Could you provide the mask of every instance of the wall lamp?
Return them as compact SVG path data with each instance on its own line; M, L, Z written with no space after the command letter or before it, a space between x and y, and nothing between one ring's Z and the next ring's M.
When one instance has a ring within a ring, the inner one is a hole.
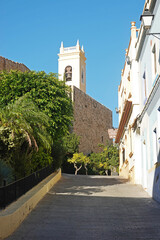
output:
M125 58L125 60L127 64L127 65L131 65L131 61L129 56L127 55Z
M120 112L118 108L116 106L115 110L117 114Z
M148 9L145 9L144 13L140 16L140 21L142 22L144 29L148 30L148 32L151 26L152 20L154 19L154 15L152 14L151 13ZM150 32L146 33L146 35L152 35L160 40L160 38L156 36L159 35L160 35L160 33L148 33Z

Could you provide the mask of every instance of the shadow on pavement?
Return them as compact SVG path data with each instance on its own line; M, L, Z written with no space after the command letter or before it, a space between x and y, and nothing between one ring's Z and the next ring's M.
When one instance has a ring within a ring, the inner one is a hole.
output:
M120 178L101 177L97 176L92 177L86 176L81 176L63 175L61 180L40 202L37 206L21 225L19 228L8 240L33 240L40 240L44 239L51 240L83 240L142 240L160 239L160 205L154 201L140 188L131 184Z
M98 193L100 193L104 191L106 187L110 186L123 184L127 182L129 180L118 177L97 176L92 176L80 175L76 175L78 176L67 174L63 174L61 181L63 182L63 189L65 190L64 193L61 191L61 187L60 189L55 187L50 193L56 194L67 195L65 194L76 195L92 195ZM72 181L72 185L71 183ZM65 189L64 187L65 185Z
M139 240L160 239L160 208L155 204L149 201L145 198L140 199L132 198L96 197L92 198L84 196L71 196L47 195L36 208L22 224L19 228L8 240L21 240L19 239L28 240L43 240L41 239L54 240L62 239L69 240Z

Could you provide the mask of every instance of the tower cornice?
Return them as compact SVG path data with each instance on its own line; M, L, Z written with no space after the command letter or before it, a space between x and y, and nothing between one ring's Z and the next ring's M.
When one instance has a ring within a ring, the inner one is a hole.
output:
M64 58L62 57L76 56L78 55L81 56L85 61L86 59L84 52L80 51L78 52L73 52L63 53L59 53L58 56Z

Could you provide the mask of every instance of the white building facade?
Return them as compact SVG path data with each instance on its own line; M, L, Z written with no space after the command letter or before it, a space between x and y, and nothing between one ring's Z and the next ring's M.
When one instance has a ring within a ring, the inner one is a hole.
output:
M135 137L133 136L135 135L132 127L134 122L134 120L139 112L139 92L137 91L138 77L138 65L136 59L136 50L135 45L137 41L137 33L138 31L135 25L135 22L131 22L131 35L129 45L126 51L125 57L126 61L122 70L121 78L121 82L118 91L119 113L119 126L118 131L115 142L120 144L119 145L120 164L119 169L120 169L119 174L124 177L129 178L133 182L135 182L135 169L137 166L135 160L135 156L136 152L134 148Z
M147 0L145 4L142 16L145 15L145 10L148 9L153 18L151 24L147 26L144 25L143 18L142 21L139 36L136 46L137 52L136 60L137 60L139 67L139 79L140 101L140 114L137 120L137 126L140 130L140 140L139 144L141 145L141 183L143 187L147 190L147 192L157 200L160 201L160 181L159 177L160 171L159 167L160 163L160 122L160 39L160 0ZM159 34L153 34L158 32Z
M131 130L132 154L129 155L125 152L124 164L122 158L124 154L120 155L120 172L122 176L130 178L130 164L133 164L134 172L132 178L136 184L141 184L146 191L157 200L160 201L160 127L160 38L160 0L146 0L141 18L141 25L139 31L137 31L136 41L133 47L135 54L133 58L131 57L130 79L131 83L131 93L132 97L130 101L132 102L132 108L125 123L123 132L119 130L121 137L117 135L117 141L120 145L120 149L129 149L129 143L125 141L124 136L128 137L125 131L128 131L130 125ZM150 15L152 22L145 25L144 19ZM120 114L120 125L124 120L124 115L122 119ZM126 168L126 164L128 164L128 171L126 174L124 170ZM119 100L119 110L123 105ZM123 97L123 93L119 93L119 98ZM130 87L126 85L127 91ZM133 62L135 66L133 69ZM120 85L120 90L122 91Z

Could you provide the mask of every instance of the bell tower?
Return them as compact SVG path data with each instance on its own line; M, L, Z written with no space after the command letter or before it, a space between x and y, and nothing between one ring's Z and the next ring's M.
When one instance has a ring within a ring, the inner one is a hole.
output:
M61 43L60 52L58 55L59 56L58 63L58 69L59 79L62 80L65 78L66 82L67 85L71 86L75 86L81 90L86 93L86 62L85 64L86 59L84 50L83 45L81 49L78 39L76 46L64 48L63 43L64 42Z

